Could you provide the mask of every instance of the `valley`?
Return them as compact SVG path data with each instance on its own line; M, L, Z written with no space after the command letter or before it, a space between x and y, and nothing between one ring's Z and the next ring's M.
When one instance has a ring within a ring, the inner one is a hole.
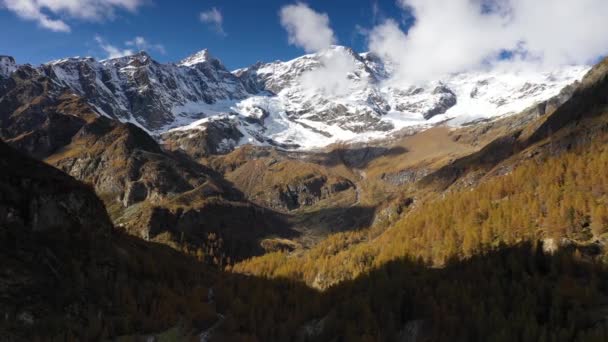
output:
M553 81L535 86L496 76L490 87L479 80L487 76L456 75L441 85L408 92L382 89L369 80L389 71L369 54L357 54L338 46L325 53L347 54L359 69L349 75L360 92L345 105L343 95L318 96L299 89L303 70L322 68L323 54L229 71L205 50L177 64L159 64L145 53L98 62L88 58L71 58L33 67L5 57L0 72L1 202L4 275L0 288L3 320L0 330L11 340L136 340L147 336L179 334L178 340L194 340L203 335L210 341L337 341L415 341L476 340L480 335L496 341L526 340L601 341L606 338L606 242L608 231L607 194L608 62L562 70L546 78ZM470 108L483 107L484 116L462 114L456 104L440 110L452 95ZM413 124L385 126L416 114ZM486 90L488 95L475 105L469 103ZM478 90L464 99L462 94L473 86ZM514 98L503 108L494 102ZM464 325L457 317L469 317Z

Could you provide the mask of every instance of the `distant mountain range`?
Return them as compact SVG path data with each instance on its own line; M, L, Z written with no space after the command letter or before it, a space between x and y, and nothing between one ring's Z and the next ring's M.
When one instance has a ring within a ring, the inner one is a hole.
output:
M287 149L312 149L339 142L354 142L385 138L404 130L420 130L444 122L457 126L516 113L557 95L562 88L579 80L588 70L589 66L570 66L551 71L502 71L462 73L419 85L393 81L395 68L372 53L358 54L348 47L334 46L326 50L284 62L259 63L246 68L230 71L207 50L203 50L177 63L160 64L143 51L130 56L99 61L89 57L60 59L35 67L17 64L12 57L0 57L0 93L9 75L18 72L25 78L49 79L48 94L55 98L69 93L83 98L98 115L133 123L157 137L177 131L199 132L211 128L214 132L214 152L226 152L239 145L246 144L281 147Z

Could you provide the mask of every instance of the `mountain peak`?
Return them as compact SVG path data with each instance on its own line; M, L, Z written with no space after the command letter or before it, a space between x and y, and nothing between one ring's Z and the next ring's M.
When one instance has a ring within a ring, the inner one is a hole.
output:
M327 49L327 50L340 51L346 52L350 54L354 54L354 50L350 47L342 45L330 45Z
M152 60L151 56L145 51L142 50L132 55L122 57L122 58L126 58L132 60L136 60L143 63L150 62L148 61Z
M9 61L14 64L15 62L15 61L14 57L6 55L0 55L0 61Z
M136 53L129 55L102 60L101 63L104 64L108 63L113 64L124 66L131 65L145 65L149 64L154 61L147 52L142 50Z
M204 49L197 52L187 57L178 63L179 65L191 67L203 63L210 63L217 64L221 65L221 62L210 53L208 49Z
M133 56L133 57L150 58L150 55L145 51L142 50L138 52L131 56Z
M351 47L340 45L330 45L330 46L314 54L315 55L339 54L341 54L351 56L356 59L360 59L361 58Z
M15 60L12 56L8 56L0 55L0 76L7 77L17 68Z

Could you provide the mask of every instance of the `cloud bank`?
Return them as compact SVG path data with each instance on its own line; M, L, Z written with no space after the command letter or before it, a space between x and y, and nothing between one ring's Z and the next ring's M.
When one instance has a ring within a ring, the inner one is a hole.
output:
M35 21L43 28L58 32L70 32L71 28L64 20L58 18L71 18L90 21L100 21L114 17L116 10L121 9L131 11L135 11L138 7L142 5L144 0L41 0L0 0L0 8L5 8L23 19Z
M420 82L436 79L447 74L461 72L477 68L508 64L514 67L548 67L566 64L577 64L588 63L608 51L608 37L602 28L607 27L605 19L608 14L608 1L601 0L398 0L404 11L410 11L416 21L406 34L397 22L389 19L372 29L369 34L369 49L394 65L396 74L395 79L400 82ZM505 62L505 56L512 56Z

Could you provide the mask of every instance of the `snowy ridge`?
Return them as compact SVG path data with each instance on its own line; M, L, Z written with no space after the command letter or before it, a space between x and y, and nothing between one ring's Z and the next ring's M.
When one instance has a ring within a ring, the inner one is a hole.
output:
M260 63L231 72L207 50L200 51L176 64L160 64L143 51L131 56L100 61L90 58L67 58L42 65L38 70L60 85L85 98L101 115L136 124L157 136L169 131L201 130L210 125L219 124L237 129L242 137L233 144L273 145L288 148L312 149L338 142L361 141L385 138L405 128L423 129L446 121L452 125L460 125L480 119L489 119L516 113L556 95L566 86L580 79L589 70L589 66L570 66L551 71L525 70L519 71L507 70L481 71L458 74L425 84L410 84L392 80L393 68L371 53L359 54L344 46L333 46L327 50L283 62ZM14 61L0 57L0 73L9 74L14 70Z
M213 62L217 61L219 64L219 60L212 56L208 50L209 49L204 49L186 58L179 62L179 65L186 66L190 67L195 65L207 62Z
M186 119L192 121L206 115L204 109L218 101L229 99L241 99L246 97L247 93L236 77L220 65L203 61L191 67L172 64L159 64L143 51L135 55L100 61L89 58L71 58L50 62L41 67L43 73L87 99L101 114L124 121L132 122L151 132L161 131L164 126Z

